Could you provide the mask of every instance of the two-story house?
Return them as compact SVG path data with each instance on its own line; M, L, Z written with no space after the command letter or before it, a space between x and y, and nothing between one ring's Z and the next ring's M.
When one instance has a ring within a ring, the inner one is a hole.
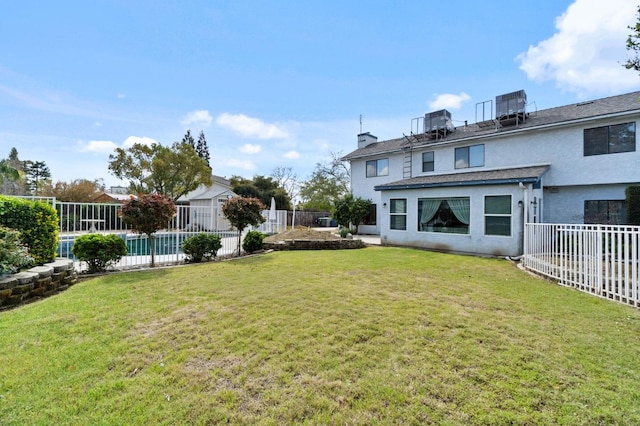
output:
M351 187L353 195L372 200L372 214L359 229L359 233L380 234L382 244L409 246L439 250L515 257L522 253L524 223L533 222L557 223L592 223L625 224L625 190L627 186L640 184L640 154L636 148L636 129L640 114L640 92L633 93L532 112L523 90L495 97L495 103L488 101L476 105L476 114L481 110L480 119L476 123L453 127L450 112L443 110L425 114L421 128L399 138L380 142L370 133L358 134L358 148L343 158L351 163Z

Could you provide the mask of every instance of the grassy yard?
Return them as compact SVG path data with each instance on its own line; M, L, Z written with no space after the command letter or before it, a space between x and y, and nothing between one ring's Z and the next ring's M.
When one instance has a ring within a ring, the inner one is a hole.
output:
M279 252L238 260L167 269L114 274L82 282L54 297L0 315L0 424L107 424L422 424L640 424L640 313L635 309L570 290L524 273L505 260L448 255L407 249L374 247L358 250L311 252Z

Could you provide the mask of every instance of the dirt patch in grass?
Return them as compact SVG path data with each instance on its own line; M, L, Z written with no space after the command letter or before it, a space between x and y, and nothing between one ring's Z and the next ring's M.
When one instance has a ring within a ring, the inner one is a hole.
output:
M272 242L290 240L328 240L341 239L338 235L333 234L331 230L323 231L319 231L309 227L297 227L299 228L292 229L266 237L265 242Z

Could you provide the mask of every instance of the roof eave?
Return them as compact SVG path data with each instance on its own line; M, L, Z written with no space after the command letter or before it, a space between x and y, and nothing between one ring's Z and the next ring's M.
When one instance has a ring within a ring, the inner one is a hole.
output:
M521 183L525 184L532 183L530 184L537 183L540 179L540 177L526 177L522 178L495 179L471 181L446 182L430 183L422 183L399 185L381 185L373 187L375 191L396 190L433 188L446 187L480 186L489 185L494 185L517 184Z

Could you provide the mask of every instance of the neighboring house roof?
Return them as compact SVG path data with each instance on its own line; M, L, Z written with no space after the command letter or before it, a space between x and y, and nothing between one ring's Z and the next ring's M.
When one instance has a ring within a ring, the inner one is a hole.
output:
M598 118L640 112L640 91L626 94L537 111L529 111L525 121L513 126L502 127L495 121L489 120L482 123L482 127L476 123L456 127L454 131L443 137L433 140L426 138L424 134L416 134L380 142L376 142L347 154L341 159L348 160L402 151L410 145L412 149L455 142L461 142L469 139L473 139L511 134L552 126L556 126Z
M127 194L122 194L114 193L104 192L98 196L94 199L94 202L114 201L119 202L123 202L128 200L132 197L137 198L135 195Z
M453 187L483 185L493 185L513 183L536 183L550 167L549 165L534 166L482 171L457 173L423 176L407 179L376 186L375 191L391 190L431 188L438 187Z

